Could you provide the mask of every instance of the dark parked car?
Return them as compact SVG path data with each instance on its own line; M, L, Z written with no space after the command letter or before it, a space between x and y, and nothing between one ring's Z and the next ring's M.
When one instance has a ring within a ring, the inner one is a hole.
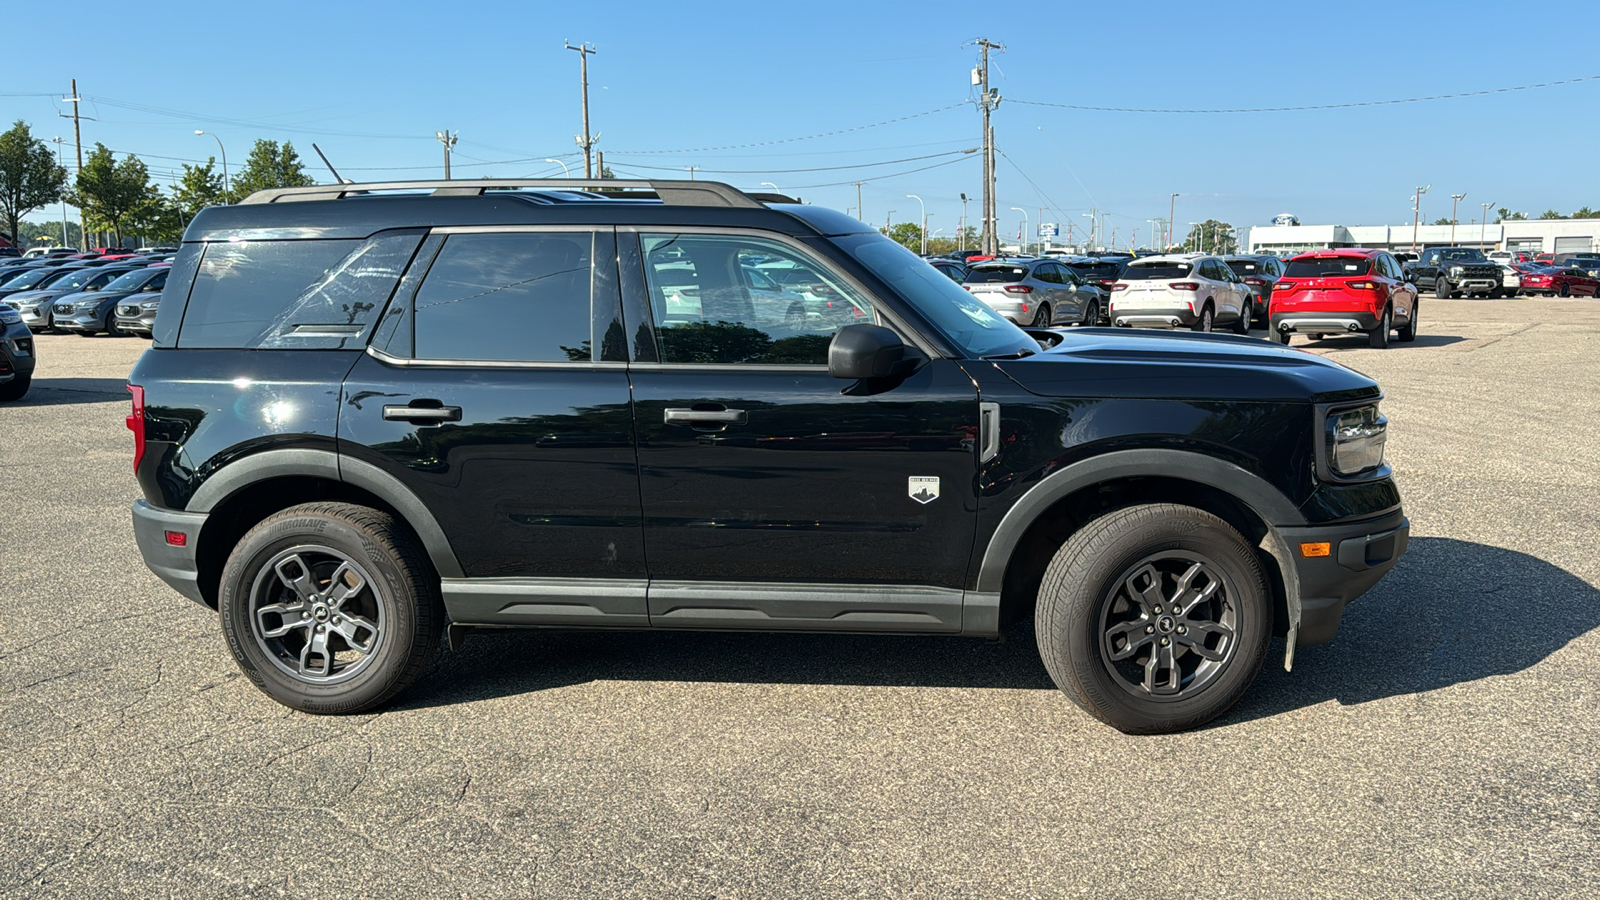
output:
M975 264L962 283L974 296L1013 322L1045 328L1060 324L1099 325L1103 322L1109 293L1098 285L1086 284L1061 263L1047 259L1021 259L1017 260L996 260Z
M1500 297L1503 291L1503 278L1497 264L1487 258L1480 249L1469 247L1436 247L1424 250L1417 261L1403 266L1407 279L1416 284L1419 290L1432 290L1437 299L1479 295L1489 297Z
M1109 293L1113 284L1119 279L1127 263L1127 259L1098 257L1067 258L1060 262L1087 284L1097 285Z
M53 323L56 328L86 336L102 333L112 336L119 336L123 333L117 319L119 304L158 298L167 280L169 269L145 267L128 271L98 289L62 296L56 300L52 309Z
M935 258L928 260L929 264L956 283L962 283L970 269L964 263L950 259Z
M28 391L36 364L33 336L16 310L0 304L0 401L14 401L22 398Z
M1227 256L1222 259L1250 290L1252 302L1251 321L1258 322L1267 319L1273 288L1284 273L1284 261L1274 255L1262 254L1258 255L1237 255Z
M1131 733L1193 728L1228 710L1257 675L1275 633L1292 649L1332 638L1346 605L1375 584L1405 551L1409 529L1384 451L1386 426L1376 382L1335 362L1249 338L1093 329L1024 332L877 230L829 208L757 200L726 185L705 181L599 182L477 180L274 189L198 213L187 228L148 349L131 373L135 538L150 569L187 597L216 608L229 650L248 679L281 703L314 713L351 713L385 704L429 666L442 634L452 648L477 628L523 627L995 635L1031 618L1041 658L1058 685L1091 715ZM743 271L790 265L866 313L819 332L760 299ZM661 275L692 268L693 302L671 302Z

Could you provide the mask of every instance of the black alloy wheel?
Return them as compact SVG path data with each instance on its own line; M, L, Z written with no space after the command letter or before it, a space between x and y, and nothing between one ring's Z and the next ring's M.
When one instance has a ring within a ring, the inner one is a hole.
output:
M1434 288L1435 297L1438 299L1449 299L1451 295L1449 284L1445 277L1441 275L1436 278Z
M1558 293L1559 296L1565 298L1570 297L1570 286L1564 283L1560 287Z
M1255 550L1222 519L1196 508L1171 504L1146 504L1110 512L1082 527L1056 553L1041 583L1036 612L1036 632L1042 658L1054 681L1081 709L1127 733L1163 733L1194 727L1221 714L1238 700L1261 667L1272 628L1272 603Z
M1079 324L1083 327L1089 327L1099 324L1100 316L1099 304L1097 300L1090 300L1084 309L1084 312Z

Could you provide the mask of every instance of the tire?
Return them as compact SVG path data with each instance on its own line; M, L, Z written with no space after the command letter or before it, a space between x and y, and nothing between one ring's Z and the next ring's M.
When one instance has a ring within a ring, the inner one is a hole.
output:
M20 375L15 377L10 381L4 384L0 384L0 401L13 401L21 399L28 391L31 384L31 375Z
M438 582L419 543L387 514L359 505L319 501L287 508L259 522L234 546L221 579L219 613L227 643L242 672L263 691L285 706L315 714L351 714L380 706L409 685L434 655L445 619ZM360 584L340 599L334 599L335 578L347 590L353 576ZM323 652L316 652L320 632Z
M1036 609L1036 635L1042 659L1053 680L1080 709L1127 734L1179 732L1209 722L1236 703L1261 669L1272 628L1273 605L1254 550L1234 529L1218 517L1195 508L1171 504L1144 504L1113 511L1085 525L1062 545L1043 576ZM1186 611L1173 615L1172 600L1187 599ZM1189 628L1198 624L1205 638L1189 638ZM1195 595L1214 591L1206 601Z
M1052 326L1052 312L1049 303L1041 303L1036 309L1035 314L1030 323L1031 327L1047 328Z
M93 337L95 334L95 332L82 331L74 331L79 336L85 338Z
M1214 316L1213 307L1208 300L1202 311L1199 319L1190 327L1192 331L1208 333L1213 331L1214 325Z
M1565 298L1570 297L1570 286L1566 284L1562 284L1559 289L1558 294L1561 297Z
M1434 290L1436 299L1448 299L1452 296L1447 279L1441 275L1435 279Z
M1289 346L1292 332L1280 330L1273 330L1269 324L1268 329L1273 341L1285 346Z
M1386 306L1382 315L1376 326L1368 333L1369 347L1376 349L1386 349L1389 345L1392 326L1392 311L1390 307Z
M1251 312L1252 301L1247 299L1242 307L1233 325L1233 330L1236 335L1247 336L1250 330Z
M1098 301L1091 300L1084 309L1084 313L1079 323L1081 327L1091 327L1099 324L1100 316L1100 310Z
M126 335L126 332L122 331L116 323L114 310L107 313L106 320L106 326L104 332L107 337L122 337Z
M1401 326L1397 329L1397 335L1399 342L1406 343L1414 342L1418 332L1420 313L1420 302L1414 301L1411 313L1405 325Z

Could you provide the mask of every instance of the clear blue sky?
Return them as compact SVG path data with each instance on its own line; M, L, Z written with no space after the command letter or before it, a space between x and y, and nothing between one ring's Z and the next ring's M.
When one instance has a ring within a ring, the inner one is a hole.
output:
M866 219L915 220L921 194L933 229L954 232L962 193L980 196L978 154L822 171L792 171L909 159L979 146L979 120L969 80L978 35L1006 43L992 70L1003 101L995 117L1001 233L1016 234L1020 208L1064 222L1097 205L1124 243L1132 228L1144 239L1176 190L1178 227L1209 217L1250 226L1291 211L1307 223L1409 223L1412 189L1431 182L1423 217L1448 216L1451 193L1466 192L1458 218L1475 220L1484 201L1530 213L1600 206L1600 81L1460 99L1347 109L1245 114L1099 113L1020 103L1179 109L1304 106L1469 92L1600 75L1600 1L1554 0L1524 8L1489 2L1340 3L1251 2L1196 4L751 3L319 2L161 2L119 9L69 33L57 8L18 1L3 23L9 51L0 97L2 118L30 121L39 137L71 136L71 122L56 117L73 76L85 98L84 140L139 154L165 184L182 161L202 161L217 148L197 127L220 135L235 170L257 137L291 140L319 180L331 180L310 148L314 140L348 178L439 177L442 153L435 130L458 130L457 177L559 175L551 156L582 168L572 136L579 131L578 58L562 41L590 42L591 114L609 165L620 175L698 174L758 190L762 181L839 210L857 203L853 181L862 180Z

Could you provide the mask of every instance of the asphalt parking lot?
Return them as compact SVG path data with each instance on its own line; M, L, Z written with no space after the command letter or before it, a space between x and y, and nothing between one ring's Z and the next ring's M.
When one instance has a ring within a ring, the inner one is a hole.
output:
M1391 575L1350 610L1334 643L1299 650L1293 674L1283 672L1279 645L1243 704L1208 728L1179 736L1126 738L1077 711L1051 684L1025 629L1003 644L950 638L657 634L510 633L472 637L382 714L322 719L283 709L238 676L212 613L178 596L141 565L127 518L134 495L124 381L145 340L40 336L41 369L26 400L0 407L0 847L0 895L395 896L1002 897L1593 896L1600 879L1600 537L1600 302L1585 300L1424 301L1418 342L1370 351L1363 336L1296 342L1378 378L1386 392L1390 450L1414 529L1410 552Z

